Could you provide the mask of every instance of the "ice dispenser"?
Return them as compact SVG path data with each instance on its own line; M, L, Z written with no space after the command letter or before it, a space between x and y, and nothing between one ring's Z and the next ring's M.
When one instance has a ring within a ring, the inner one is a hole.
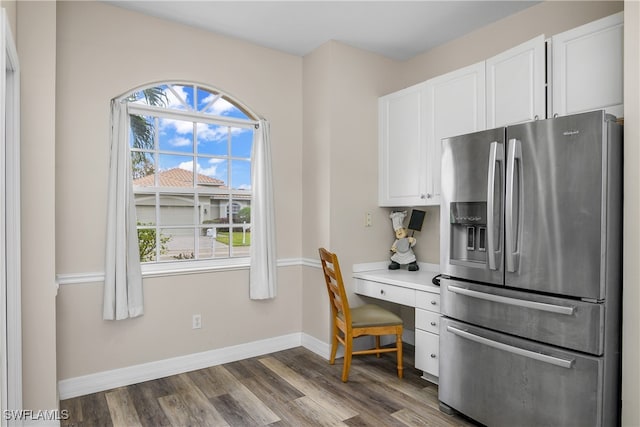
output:
M450 204L451 240L451 262L476 262L485 263L486 259L487 237L486 202L454 202Z

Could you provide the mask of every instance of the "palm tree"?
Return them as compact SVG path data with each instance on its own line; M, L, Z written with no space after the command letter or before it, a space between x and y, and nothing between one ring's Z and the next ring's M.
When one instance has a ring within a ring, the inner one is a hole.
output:
M132 147L141 149L152 149L154 145L154 123L147 117L132 114L130 117L130 124L132 140ZM146 104L156 106L166 106L168 101L167 96L162 87L156 86L132 93L127 100L129 103L135 101L144 97ZM134 179L142 177L154 173L154 165L146 153L136 151L132 153L132 167Z

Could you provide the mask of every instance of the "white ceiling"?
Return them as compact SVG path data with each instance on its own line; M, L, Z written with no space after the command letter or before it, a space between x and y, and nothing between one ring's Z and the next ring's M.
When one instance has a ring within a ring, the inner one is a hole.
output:
M107 3L226 35L295 55L304 56L329 40L335 40L397 60L405 60L533 5L540 1L486 1L482 0L464 1L256 1L189 1L147 0L139 1L105 0Z

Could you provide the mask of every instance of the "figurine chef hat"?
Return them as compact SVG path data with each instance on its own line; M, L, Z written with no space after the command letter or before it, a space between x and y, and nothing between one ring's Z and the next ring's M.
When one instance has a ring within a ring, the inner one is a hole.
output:
M405 211L400 211L396 212L393 212L389 215L392 221L392 225L395 232L396 231L401 228L403 228L403 223L405 216L406 218L407 212Z

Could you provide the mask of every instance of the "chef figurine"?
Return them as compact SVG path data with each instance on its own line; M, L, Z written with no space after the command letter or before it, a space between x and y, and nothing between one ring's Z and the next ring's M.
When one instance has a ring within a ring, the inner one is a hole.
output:
M407 230L403 225L403 221L407 214L405 210L401 212L394 212L390 214L396 238L391 248L391 264L387 267L391 270L399 270L401 265L407 265L407 269L410 271L416 271L420 268L417 263L415 255L412 248L416 243L416 239L413 237L407 237Z

